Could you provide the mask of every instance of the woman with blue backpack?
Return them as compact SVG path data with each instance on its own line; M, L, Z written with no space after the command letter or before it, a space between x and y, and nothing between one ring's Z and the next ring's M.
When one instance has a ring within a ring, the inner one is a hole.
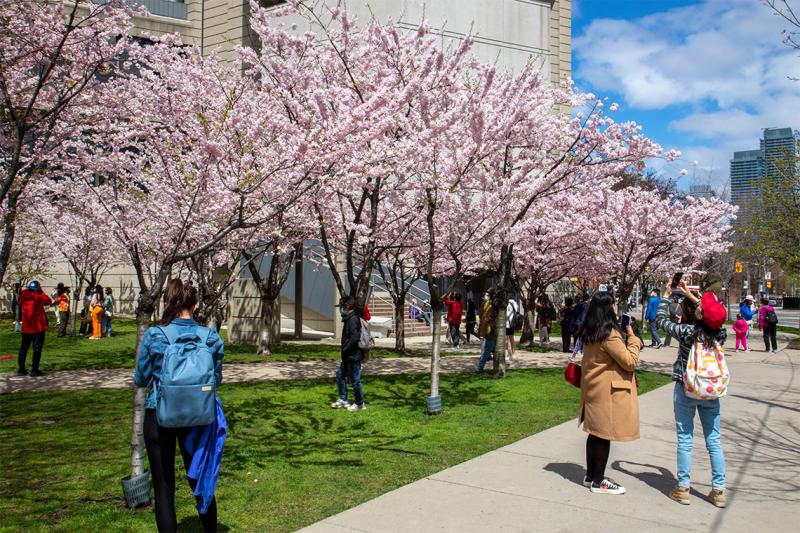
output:
M215 330L199 326L192 317L197 305L197 289L185 286L180 279L169 280L164 296L164 311L159 325L151 327L145 333L138 354L134 380L137 386L150 388L145 403L144 437L154 489L156 523L159 531L177 531L177 522L174 502L175 492L175 459L177 442L189 479L189 483L196 497L200 520L205 531L217 531L217 510L214 495L226 430L226 423L215 391L222 379L223 342Z
M656 325L679 341L678 355L673 367L672 379L676 382L673 394L673 403L677 437L677 486L670 491L669 497L684 506L690 504L690 484L692 461L694 419L696 411L699 416L711 461L712 477L708 499L714 506L722 508L726 506L726 486L724 453L721 445L720 398L726 393L728 377L723 348L726 337L725 322L727 311L712 292L706 292L700 299L688 289L682 279L676 289L686 295L681 303L681 323L674 322L668 318L670 301L662 300L657 314ZM711 378L705 383L706 377L699 372L697 361L702 361L703 370L717 368L722 372L720 376ZM665 295L674 289L668 286Z

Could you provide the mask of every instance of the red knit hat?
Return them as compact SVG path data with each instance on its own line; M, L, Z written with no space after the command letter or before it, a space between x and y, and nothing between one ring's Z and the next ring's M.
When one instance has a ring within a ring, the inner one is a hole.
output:
M713 329L720 329L724 324L727 317L727 310L717 299L716 295L712 292L707 292L701 297L702 320L707 326Z

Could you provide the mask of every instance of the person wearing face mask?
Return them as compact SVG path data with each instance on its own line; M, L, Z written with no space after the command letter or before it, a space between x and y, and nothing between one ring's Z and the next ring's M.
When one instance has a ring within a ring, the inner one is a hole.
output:
M359 346L359 342L361 334L361 320L356 298L352 296L345 296L340 299L339 308L342 321L341 352L341 362L336 374L338 394L338 399L330 405L335 409L345 408L349 411L360 411L366 409L361 381L361 367L364 355ZM353 405L349 403L347 385L349 381L353 389L354 401Z
M492 356L496 342L495 319L495 311L493 307L492 300L494 294L494 290L490 288L484 294L483 300L480 312L479 334L483 337L484 341L483 347L480 358L476 366L476 371L479 373L483 372L485 365Z

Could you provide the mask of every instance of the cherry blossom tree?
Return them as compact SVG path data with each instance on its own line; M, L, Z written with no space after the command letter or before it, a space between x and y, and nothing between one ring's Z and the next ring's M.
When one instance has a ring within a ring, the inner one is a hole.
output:
M5 277L15 235L19 206L30 183L59 175L58 156L64 144L106 117L109 103L98 97L98 90L114 63L129 45L124 36L130 26L131 12L122 0L113 0L99 5L89 0L76 0L70 3L19 0L0 2L0 121L3 125L0 131L0 215L3 221L3 236L0 245L0 284Z
M92 206L104 216L108 239L116 239L134 268L140 291L136 311L139 340L150 323L155 306L174 267L195 257L213 252L234 233L267 224L314 187L309 172L316 162L302 131L272 111L279 104L258 90L254 74L244 73L240 63L226 64L213 57L203 59L196 50L182 47L176 37L153 38L152 46L131 48L116 78L102 86L102 98L115 103L114 114L74 141L62 155L62 165L71 179L59 183L59 194L80 198L90 197ZM137 388L134 401L132 476L143 472L143 448L141 438L144 391ZM151 283L147 276L148 265L155 274Z
M694 268L714 254L722 253L732 245L725 237L737 208L717 199L698 199L688 196L684 202L661 198L658 192L626 187L617 191L604 191L593 200L592 231L584 231L583 242L587 256L592 258L591 264L586 264L596 276L602 276L614 282L619 302L627 302L635 285L646 269L666 276L678 268Z

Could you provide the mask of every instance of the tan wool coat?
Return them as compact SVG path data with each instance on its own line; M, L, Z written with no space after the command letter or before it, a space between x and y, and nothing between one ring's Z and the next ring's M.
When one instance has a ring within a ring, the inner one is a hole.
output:
M638 337L630 336L626 344L618 330L613 330L608 338L601 343L585 344L582 362L581 393L581 412L579 422L582 422L584 431L604 439L615 441L627 441L639 439L640 427L637 390L634 373L643 343Z

